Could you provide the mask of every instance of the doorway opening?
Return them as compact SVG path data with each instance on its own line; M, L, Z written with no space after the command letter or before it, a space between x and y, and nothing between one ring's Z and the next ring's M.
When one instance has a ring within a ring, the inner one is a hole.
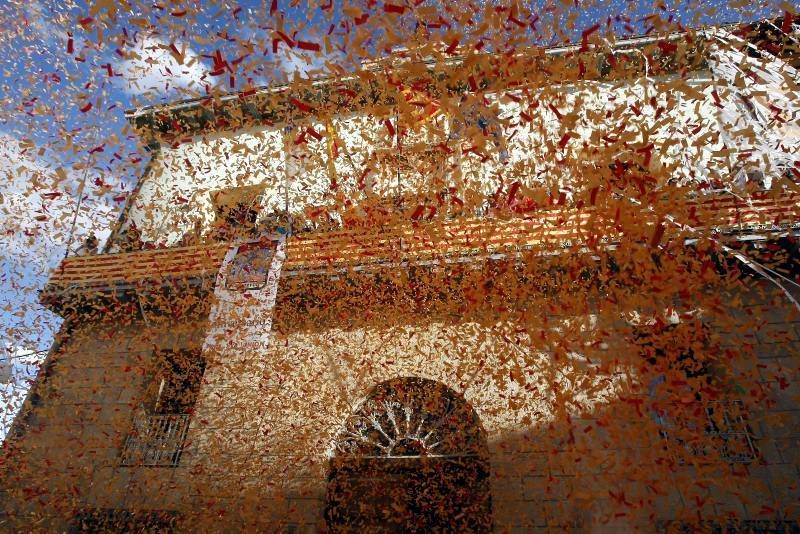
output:
M334 532L366 531L375 532L418 532L438 530L488 532L492 526L488 452L485 433L476 413L463 397L438 382L415 377L403 377L381 383L373 389L357 411L349 417L336 440L328 478L325 518L329 529Z

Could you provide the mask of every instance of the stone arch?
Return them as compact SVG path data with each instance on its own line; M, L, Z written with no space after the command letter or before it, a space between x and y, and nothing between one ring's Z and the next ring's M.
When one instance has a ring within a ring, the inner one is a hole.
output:
M329 530L334 532L351 531L490 531L492 526L491 499L489 481L489 462L486 434L475 411L462 396L436 381L417 377L400 377L383 382L375 386L361 405L347 420L336 438L328 478L325 517Z

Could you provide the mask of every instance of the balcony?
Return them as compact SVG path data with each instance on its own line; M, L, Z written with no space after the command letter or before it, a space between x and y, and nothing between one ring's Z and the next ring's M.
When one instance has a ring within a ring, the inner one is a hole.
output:
M191 416L187 414L177 414L157 415L142 413L135 416L133 428L126 440L122 449L121 466L172 467L178 466L182 454Z
M530 252L549 254L595 250L599 247L612 246L622 238L648 243L658 231L664 231L663 240L700 238L695 229L733 241L766 239L767 234L800 226L800 193L782 193L761 192L743 198L729 194L713 195L680 204L655 204L648 210L623 199L608 199L602 212L591 205L576 207L548 206L521 213L510 213L508 218L466 217L436 221L411 220L391 226L365 225L358 227L296 233L288 239L282 276L326 273L391 265L431 264L441 262L465 261ZM230 243L215 242L194 246L67 258L53 275L42 293L42 302L61 314L77 309L88 302L97 308L99 299L104 312L127 301L131 307L140 305L137 295L170 290L174 287L201 287L205 295L211 290ZM678 224L664 223L669 216ZM165 310L174 315L180 311Z
M227 250L227 246L217 244L210 246L199 246L152 250L146 250L117 254L68 257L53 274L49 282L50 289L54 290L80 286L88 289L101 290L114 286L136 286L147 282L173 277L201 277L216 273Z
M631 205L624 200L617 200L618 210L606 208L601 212L592 206L578 208L548 207L506 219L477 217L453 219L429 224L411 222L383 229L365 228L293 235L287 246L287 258L283 268L284 275L365 267L371 264L423 263L445 259L450 260L506 254L532 250L544 253L557 253L566 249L578 250L603 244L612 245L634 228L642 235L632 237L648 240L664 216L664 206L657 205L649 212ZM739 237L745 234L786 229L800 224L800 194L793 193L776 196L765 193L756 193L745 199L729 195L717 195L684 204L671 214L676 221L693 229ZM698 237L686 229L679 231L677 225L667 229L667 235L682 235L687 238Z
M177 286L182 292L208 293L211 289L228 248L227 244L214 243L210 245L139 251L115 254L68 257L52 275L40 296L41 302L55 312L64 315L92 308L106 314L113 310L122 310L128 313L138 314L143 307L138 295L173 291ZM174 314L184 313L188 310L168 310Z

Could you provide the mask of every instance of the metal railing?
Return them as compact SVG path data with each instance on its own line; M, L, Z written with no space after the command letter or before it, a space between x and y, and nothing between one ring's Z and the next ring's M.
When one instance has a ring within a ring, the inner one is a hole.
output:
M123 446L121 458L121 466L175 467L179 465L190 421L190 414L176 414L162 415L140 414L134 417L133 427Z

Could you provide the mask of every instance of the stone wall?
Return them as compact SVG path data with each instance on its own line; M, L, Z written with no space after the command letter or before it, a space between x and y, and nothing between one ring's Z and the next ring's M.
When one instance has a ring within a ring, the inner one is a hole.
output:
M418 376L438 381L466 399L479 416L488 439L494 524L499 532L557 528L614 529L629 525L647 528L662 520L687 522L798 519L798 447L797 370L800 327L796 310L775 287L751 281L746 290L717 295L723 306L702 312L730 369L726 377L745 401L747 416L759 457L754 462L729 464L713 454L693 456L684 447L663 437L650 392L654 376L637 354L629 323L621 319L631 308L591 303L578 314L542 307L488 321L436 315L422 321L397 315L406 324L359 320L357 308L338 327L278 324L273 330L267 361L255 362L245 354L210 360L179 467L121 467L119 455L141 396L154 348L199 347L205 338L205 325L92 324L73 329L50 358L50 372L36 389L41 399L27 414L27 432L6 444L2 483L7 525L31 525L62 530L76 511L92 509L179 510L186 522L212 530L242 527L320 529L333 441L344 422L376 384L397 377ZM691 306L675 301L676 309L691 310ZM685 402L697 401L691 392Z
M26 525L48 530L63 530L74 513L89 508L122 508L134 502L135 486L127 482L137 478L130 468L120 468L120 450L130 430L134 411L139 405L155 347L187 346L196 334L193 326L186 325L166 331L160 328L154 329L140 322L125 324L121 321L64 326L60 341L50 355L3 448L2 471L0 477L0 524L5 521L20 528ZM148 495L149 507L163 499Z

